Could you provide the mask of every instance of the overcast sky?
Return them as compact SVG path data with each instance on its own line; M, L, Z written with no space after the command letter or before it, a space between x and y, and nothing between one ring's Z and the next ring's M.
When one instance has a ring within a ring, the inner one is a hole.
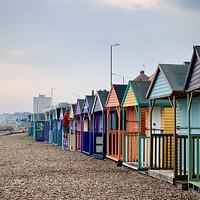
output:
M155 71L159 63L183 63L183 61L190 61L192 55L193 45L200 44L200 0L16 0L0 0L0 114L6 112L12 113L18 111L28 111L32 112L33 102L33 97L42 94L49 96L51 95L51 88L56 87L53 91L54 103L65 102L75 103L78 95L82 99L93 90L106 89L110 89L110 45L117 43L122 44L113 48L113 72L125 78L125 83L139 75L140 70L145 69L146 75L152 75ZM113 75L113 83L122 83L122 78L115 75Z

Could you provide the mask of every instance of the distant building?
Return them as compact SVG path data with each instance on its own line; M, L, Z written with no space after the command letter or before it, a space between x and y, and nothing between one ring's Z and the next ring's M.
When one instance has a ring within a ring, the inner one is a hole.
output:
M14 112L13 114L9 113L4 113L0 115L0 124L12 123L16 123L17 121L24 120L27 118L28 114L31 114L28 112Z
M146 75L145 74L143 70L141 72L140 70L140 75L135 78L134 81L146 81L150 79L148 78L151 78Z
M44 108L46 108L51 106L51 97L45 97L45 95L40 95L39 93L39 97L33 97L33 113L42 113Z

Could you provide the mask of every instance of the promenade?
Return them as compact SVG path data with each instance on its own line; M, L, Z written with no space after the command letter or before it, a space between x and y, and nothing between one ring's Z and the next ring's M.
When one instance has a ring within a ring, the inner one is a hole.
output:
M71 152L51 144L35 142L32 138L28 137L26 133L20 133L16 134L6 135L0 137L0 199L7 200L21 200L25 199L29 200L34 199L39 200L44 199L48 200L65 199L136 199L147 200L152 199L159 200L178 199L182 200L186 199L195 200L200 199L193 194L193 193L175 188L173 185L150 177L125 167L117 167L116 163L110 160L106 159L104 161L96 159L78 152Z

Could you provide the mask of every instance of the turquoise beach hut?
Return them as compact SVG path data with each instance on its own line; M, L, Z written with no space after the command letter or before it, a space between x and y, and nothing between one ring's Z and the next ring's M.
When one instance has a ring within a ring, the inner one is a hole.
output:
M190 64L188 72L185 83L185 89L187 93L187 105L188 119L187 117L188 123L188 134L189 154L189 162L188 179L189 183L193 188L198 190L199 192L200 190L200 119L200 66L200 46L194 46L193 49L193 53Z

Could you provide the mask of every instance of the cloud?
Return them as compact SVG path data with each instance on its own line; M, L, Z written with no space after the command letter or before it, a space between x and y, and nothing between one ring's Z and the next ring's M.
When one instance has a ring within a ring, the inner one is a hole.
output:
M105 4L110 5L123 8L128 10L132 10L136 8L156 8L157 6L158 0L102 0L101 3L107 5Z
M12 57L16 58L23 57L27 55L27 52L24 51L20 49L13 49L9 51L9 55Z
M200 6L200 1L198 0L171 0L167 2L169 2L169 3L180 8L183 8L189 10L198 10L199 12Z
M140 8L147 9L170 9L184 11L188 10L189 11L199 11L200 7L200 1L198 0L162 0L162 2L158 0L97 0L100 4L113 6L115 7L119 7L128 10L132 10Z

